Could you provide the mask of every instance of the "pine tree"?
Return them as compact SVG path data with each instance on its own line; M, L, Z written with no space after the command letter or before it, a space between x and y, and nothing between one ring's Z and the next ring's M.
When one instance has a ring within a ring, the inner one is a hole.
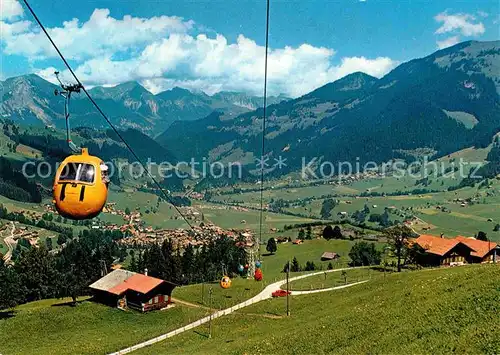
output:
M53 245L52 238L47 238L45 241L46 247L49 251L53 249Z
M292 261L291 270L291 272L299 272L300 270L300 266L296 257L294 257Z
M14 266L14 270L19 277L20 283L25 291L25 300L29 302L46 298L50 298L55 296L55 281L57 278L57 272L55 266L55 261L53 256L49 254L47 249L43 245L37 248L32 248L22 253L22 256L19 257Z
M196 267L196 263L194 249L192 245L188 243L188 245L185 249L181 259L182 266L182 270L187 283L189 283L193 281Z
M370 214L370 210L367 204L365 204L363 210L363 211L365 215L369 215Z
M176 252L174 255L172 266L173 282L179 284L182 282L183 269L182 264L182 256L179 248L177 248Z
M274 254L277 250L277 246L275 238L269 238L267 244L266 249L269 253Z
M171 280L171 276L169 268L167 264L164 252L159 246L159 245L155 243L150 246L150 248L145 250L144 255L144 267L148 269L148 275L169 281Z
M333 227L332 229L331 225L327 225L324 229L322 234L323 236L326 240L329 240L333 238Z
M477 239L483 241L488 241L487 234L485 232L481 231L479 231L477 235Z
M329 219L331 216L331 212L333 208L337 205L337 202L333 199L332 198L328 198L323 201L321 210L320 214L323 219Z
M312 238L312 229L310 225L309 224L306 228L306 238L307 240L311 240Z
M300 229L298 235L298 239L299 239L303 240L305 235L305 233L304 229Z
M384 210L386 211L382 214L380 223L382 227L387 227L391 226L391 223L389 215L387 210Z
M343 237L342 232L339 226L335 226L332 233L332 237L335 239L342 239Z
M161 261L157 262L161 264L162 274L162 278L165 280L174 282L175 274L174 255L174 251L173 244L171 240L167 239L163 243L161 247Z
M2 285L0 288L0 309L6 309L14 307L18 304L23 302L24 295L22 294L20 281L18 275L13 268L5 264L1 257L0 259L0 285Z
M143 251L139 251L137 261L137 266L135 271L138 272L143 272L145 267L144 264L144 253Z
M129 267L131 271L136 272L138 272L137 262L136 259L135 254L132 249L130 254L131 256L130 267Z

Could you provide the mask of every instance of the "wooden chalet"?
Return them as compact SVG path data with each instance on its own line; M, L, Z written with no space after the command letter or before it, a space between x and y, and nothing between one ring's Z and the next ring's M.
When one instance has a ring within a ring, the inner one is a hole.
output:
M429 235L421 235L414 241L425 250L425 254L421 264L428 266L453 266L467 264L471 259L471 254L476 251L466 244L456 239L450 239Z
M324 252L321 256L321 260L324 261L330 260L334 260L340 257L337 253L333 252Z
M89 286L96 301L115 307L123 309L130 308L143 312L158 309L162 309L171 303L171 294L176 285L170 282L142 274L137 273L122 269L116 269Z
M492 263L497 261L498 255L500 251L500 247L496 243L489 241L482 241L471 237L457 236L455 239L465 244L474 250L471 254L469 262L474 263Z

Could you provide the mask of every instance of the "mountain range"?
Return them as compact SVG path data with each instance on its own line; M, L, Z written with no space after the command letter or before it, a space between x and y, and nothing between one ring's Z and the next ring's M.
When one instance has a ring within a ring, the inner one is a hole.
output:
M178 87L154 95L136 82L128 82L112 87L95 87L89 90L90 94L115 125L122 128L135 128L154 137L162 132L177 120L195 120L205 117L216 110L229 117L253 110L259 107L263 102L262 98L235 92L220 92L212 96L199 92L195 93ZM34 125L45 125L59 127L64 127L64 102L62 96L54 96L54 90L61 88L34 74L10 78L0 83L0 95L2 99L0 110L1 117L10 119L16 122ZM71 107L71 126L78 127L107 128L106 123L88 100L84 93L72 94ZM277 103L287 98L282 96L268 98L269 104Z
M441 156L470 146L483 147L490 144L494 135L500 131L500 41L483 42L468 41L402 64L380 79L360 72L351 74L295 99L287 99L282 96L268 98L265 143L265 151L271 159L286 158L286 169L280 173L299 169L304 158L308 161L313 158L335 162L341 161L380 162L395 158L411 159L414 151L424 148L434 156ZM241 93L221 92L212 96L177 88L154 95L136 82L129 82L112 87L95 87L90 90L90 94L116 125L122 128L135 128L152 137L179 160L201 159L243 162L251 170L256 158L261 155L263 118L262 99ZM61 96L54 96L56 86L35 75L26 75L8 79L1 83L1 115L18 123L64 126L62 116L63 102ZM81 93L73 97L71 110L73 126L85 126L102 129L105 123Z
M500 41L486 42L468 41L436 52L426 57L413 60L402 64L380 79L358 72L321 87L301 97L268 106L266 129L265 152L271 160L283 157L289 170L296 170L302 166L302 157L308 162L315 157L332 162L347 161L353 162L384 161L394 158L411 158L411 153L420 148L425 148L435 156L447 154L471 146L483 147L490 144L495 133L500 132ZM156 139L181 159L202 158L216 159L254 164L254 159L261 154L262 125L263 109L259 109L239 115L230 121L221 113L214 113L200 120L176 122Z

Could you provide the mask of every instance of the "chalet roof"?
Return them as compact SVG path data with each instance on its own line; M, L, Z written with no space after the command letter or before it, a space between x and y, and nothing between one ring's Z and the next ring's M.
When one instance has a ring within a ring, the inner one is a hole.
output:
M497 243L486 241L482 241L471 237L457 236L455 239L465 244L469 247L475 251L470 255L482 258L488 254L489 252L497 247Z
M340 256L337 253L333 252L324 252L321 257L323 259L334 259Z
M457 245L462 243L456 239L450 239L438 237L430 235L421 235L414 241L418 244L423 248L429 253L438 255L443 256ZM465 244L464 245L473 251L475 250Z
M139 292L145 294L164 282L163 280L141 274L135 274L121 283L112 288L108 290L108 292L119 295L128 290L128 289Z
M130 271L121 269L117 269L109 273L89 286L90 288L104 291L108 291L110 289L123 282L127 279L134 275L135 273Z
M108 292L117 295L122 295L125 291L130 290L145 294L166 281L156 278L122 269L116 269L110 273L95 282L89 286L90 288Z

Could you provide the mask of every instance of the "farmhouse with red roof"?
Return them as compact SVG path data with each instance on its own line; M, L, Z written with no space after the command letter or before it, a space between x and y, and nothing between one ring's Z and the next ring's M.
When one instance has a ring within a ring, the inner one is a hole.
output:
M421 235L414 241L425 250L424 264L435 266L448 266L461 265L467 263L489 263L497 261L497 255L500 248L496 243L489 241L483 241L470 237L458 236L452 239L430 235Z
M450 239L428 235L421 235L414 241L425 250L426 254L424 260L424 264L430 266L450 266L463 265L470 259L471 253L475 251L474 249L456 239Z
M484 241L476 239L471 237L457 236L455 239L465 244L475 250L471 254L471 262L482 263L490 263L496 261L497 255L497 251L499 247L496 243L489 241Z
M171 294L176 285L170 282L142 274L137 273L122 269L116 269L89 286L92 291L95 300L106 304L120 308L132 308L143 312L151 310L164 308L171 303Z

